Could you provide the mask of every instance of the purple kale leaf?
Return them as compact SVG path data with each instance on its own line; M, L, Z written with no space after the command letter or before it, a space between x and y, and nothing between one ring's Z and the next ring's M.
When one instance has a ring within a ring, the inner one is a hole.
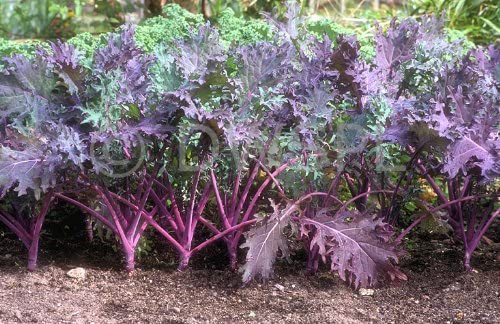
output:
M284 80L292 67L292 60L295 54L295 50L292 44L285 42L281 45L275 45L271 43L264 42L253 45L249 45L238 49L238 58L240 69L237 82L241 87L241 92L243 100L248 100L254 95L258 95L258 87L264 87L269 88Z
M48 134L52 131L53 139L47 144L53 153L60 155L65 159L72 162L76 166L81 167L85 161L90 160L85 135L82 134L75 129L61 124L54 125L53 124L48 127L52 128L44 133Z
M339 35L336 41L338 45L331 55L329 68L332 75L336 74L335 87L341 95L355 103L356 109L359 113L363 111L369 95L376 94L379 86L378 78L376 73L372 73L366 63L360 57L360 46L354 37L347 37L343 35Z
M37 198L44 192L57 185L59 181L70 175L72 171L78 172L86 161L90 160L89 150L85 136L69 126L47 122L28 136L13 132L0 146L0 194L4 195L8 190L13 189L20 195L26 194L31 189Z
M390 25L384 33L381 26L378 26L378 30L375 36L376 50L374 61L377 70L382 80L393 82L400 82L402 77L399 67L405 62L413 58L415 45L419 35L419 26L416 21L408 19L399 22L394 18L390 23Z
M49 108L52 100L52 92L55 87L55 80L47 70L47 63L38 56L34 60L30 60L23 56L17 55L6 60L10 66L0 74L0 119L12 119L17 118L19 124L23 124L22 120L31 114L42 118L48 114Z
M274 15L267 13L262 14L267 21L282 35L283 35L289 40L296 40L305 34L305 24L306 20L305 16L300 14L301 12L301 7L299 3L295 1L289 1L287 4L287 10L284 14L284 19L280 19Z
M14 150L4 146L0 146L0 196L5 195L7 191L13 188L20 195L26 194L29 189L33 190L36 197L40 197L41 193L45 191L49 188L55 185L56 181L55 165L57 165L60 159L56 156L47 156L36 147L30 147L23 150Z
M398 262L398 253L394 245L390 243L392 231L389 225L380 220L353 212L344 212L340 217L331 217L323 213L313 218L301 218L302 234L310 236L310 249L318 248L323 261L330 264L331 270L337 272L342 280L346 281L355 288L373 286L378 284L385 279L396 280L394 279L406 280L406 276L392 263Z
M442 35L436 34L441 30L442 20L428 18L420 29L417 40L418 56L406 66L405 77L410 79L400 82L399 89L405 87L404 96L390 98L395 112L391 119L392 126L387 128L385 138L395 140L402 144L408 144L424 148L442 162L440 169L451 178L459 174L479 174L485 180L491 180L500 174L498 123L500 118L498 88L498 47L492 46L487 49L476 49L461 57L453 51L460 51L459 44L442 41ZM419 78L425 81L423 86L413 86L412 82ZM433 58L430 63L423 62ZM438 26L432 29L432 23ZM422 68L422 64L431 64ZM449 55L456 55L451 60ZM433 42L439 44L434 47Z
M447 162L443 168L444 172L448 173L449 177L453 178L461 171L465 174L467 174L467 170L470 166L469 163L478 166L481 170L483 176L488 177L498 176L500 173L500 161L496 152L499 152L500 148L499 140L493 141L489 143L484 143L479 138L475 139L465 136L463 138L451 144L448 149L446 158Z
M58 74L68 87L70 94L77 94L83 90L83 83L85 75L83 68L79 63L80 59L80 54L75 47L69 44L59 41L55 43L50 43L51 53L48 52L43 49L39 49L39 53L47 62L49 68L53 69L54 72Z
M142 108L147 107L148 93L151 82L149 74L149 67L153 61L153 57L147 54L141 49L137 45L134 40L134 34L135 30L132 26L128 25L123 28L121 33L109 35L107 46L98 50L94 59L93 74L91 82L96 83L100 80L104 83L107 83L112 92L116 104L129 104L136 105ZM108 97L109 94L102 94Z
M226 61L226 57L223 46L221 44L217 30L207 24L200 27L197 32L187 39L177 43L179 51L176 57L176 61L178 66L184 75L185 79L200 84L204 84L208 75L216 71L221 63Z
M490 48L489 52L490 58L488 59L482 49L471 51L462 61L458 68L444 71L442 81L438 83L438 100L441 105L443 115L440 119L444 121L438 130L441 136L446 137L450 142L446 151L443 169L450 177L454 177L460 170L467 175L469 171L479 166L481 175L486 179L492 179L500 174L500 159L499 154L500 140L498 132L498 125L500 118L498 89L499 84L494 75L494 60L498 60L498 51Z
M126 65L128 61L132 60L135 57L143 55L143 51L135 44L134 37L135 29L130 24L122 28L121 33L113 34L109 35L107 45L96 52L94 60L94 69L102 72L119 69Z
M243 282L246 283L253 279L255 276L259 275L264 279L268 279L273 273L273 264L280 251L283 258L288 258L289 254L287 240L283 232L285 227L289 225L291 216L296 210L296 205L287 205L284 209L280 209L273 202L272 205L274 210L273 214L266 218L257 226L253 228L246 233L246 241L240 248L248 248L245 265L240 269L243 273Z

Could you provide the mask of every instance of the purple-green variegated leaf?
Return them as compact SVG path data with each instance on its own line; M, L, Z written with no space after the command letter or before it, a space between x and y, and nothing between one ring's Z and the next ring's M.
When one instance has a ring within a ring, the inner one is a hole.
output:
M44 156L44 153L35 148L31 147L22 151L17 150L13 150L8 147L0 146L0 196L5 195L8 190L13 189L18 192L18 196L26 194L28 190L32 190L37 198L40 197L41 193L54 186L56 182L56 177L55 167L60 161L60 157L53 155Z
M344 212L341 216L334 218L323 213L317 217L301 219L303 235L310 235L310 249L318 248L323 261L330 264L331 270L337 272L340 278L356 288L374 286L387 279L394 280L406 280L406 276L394 265L398 260L399 256L395 246L390 241L392 231L389 225L370 216L366 216L353 212Z
M258 94L259 87L271 87L284 80L292 67L291 63L295 50L291 43L284 43L278 46L265 42L253 45L249 45L239 49L238 54L241 63L241 67L239 77L239 82L242 88L241 94L242 96L241 101L244 102L251 99L253 95Z
M110 35L106 46L98 50L94 59L93 72L97 78L106 80L106 78L118 78L118 90L115 94L117 104L132 104L144 108L147 102L151 81L149 74L149 67L153 61L153 57L147 54L140 48L136 44L134 38L135 29L130 25L123 27L121 33ZM106 97L110 94L104 94Z
M243 272L243 282L246 283L259 275L265 280L271 277L273 273L273 265L280 251L281 257L288 258L289 253L287 241L283 231L285 227L289 225L291 215L296 211L296 206L292 204L287 205L284 209L281 209L273 203L272 204L274 210L273 214L266 218L261 222L247 232L245 236L245 243L241 245L241 248L248 248L246 258L246 262L240 270Z
M419 26L416 21L408 19L399 22L394 18L390 23L390 25L384 33L379 25L378 27L378 31L375 36L376 48L375 63L378 70L384 80L399 79L403 76L397 71L400 65L413 57L413 52L418 35Z
M176 58L177 65L183 73L186 80L187 80L201 84L205 83L205 80L209 74L214 72L218 67L218 65L226 60L226 55L223 47L219 40L219 36L216 29L212 28L209 24L207 24L199 28L199 30L188 39L178 43L179 52Z
M85 75L83 68L80 64L80 54L76 48L70 44L59 41L55 43L50 43L51 53L49 53L41 48L39 51L40 55L44 57L47 62L49 67L53 69L61 78L67 86L70 94L77 94L83 90L83 82Z
M287 4L287 10L284 15L284 21L268 13L262 13L263 17L273 26L276 28L279 33L283 35L290 40L296 40L302 35L305 28L305 24L306 20L305 16L301 15L301 7L299 2L293 1L289 1Z
M487 179L497 177L500 175L500 158L498 154L498 147L493 147L494 143L483 143L479 138L475 138L464 136L463 138L452 143L449 146L446 157L446 162L443 167L443 171L447 173L450 178L453 178L460 172L467 175L469 163L470 165L479 167L483 177Z
M51 125L51 131L55 133L54 139L49 144L49 146L53 152L57 152L57 154L70 161L76 166L81 167L84 162L90 160L87 143L80 133L74 129L65 125L57 124L59 125Z
M0 73L0 117L4 119L8 119L17 115L36 114L39 116L46 115L48 108L51 103L51 93L55 86L55 82L48 70L46 62L37 57L34 61L19 55L13 57L6 60L9 64L9 68Z

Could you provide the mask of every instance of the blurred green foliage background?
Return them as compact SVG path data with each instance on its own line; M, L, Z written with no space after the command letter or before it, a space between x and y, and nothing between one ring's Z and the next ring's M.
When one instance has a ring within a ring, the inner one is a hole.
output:
M259 17L262 11L284 11L286 1L278 0L182 0L178 1L158 0L1 0L0 5L0 38L13 40L70 38L82 32L93 34L108 32L127 21L138 22L148 18L165 15L161 8L170 3L176 3L194 14L200 14L212 20L229 24L227 32L238 29L234 20L227 19L229 11L235 18L244 19ZM361 35L377 20L383 25L394 16L419 16L431 13L445 12L450 29L456 30L478 44L484 44L497 41L500 34L499 13L499 2L494 0L370 0L355 1L351 0L299 0L304 11L319 20L325 17L333 20L336 24L356 31ZM160 21L154 20L145 24L156 26Z

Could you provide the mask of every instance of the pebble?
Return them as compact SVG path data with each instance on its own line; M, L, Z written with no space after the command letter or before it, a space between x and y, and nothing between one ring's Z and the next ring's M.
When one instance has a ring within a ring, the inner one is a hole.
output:
M252 310L249 314L249 317L256 317L256 313L253 311Z
M460 311L455 314L455 319L459 320L463 320L465 315L463 312Z
M86 271L84 268L78 267L70 270L66 273L68 277L69 277L80 280L84 280L86 276Z
M176 313L180 313L181 311L182 310L178 307L173 307L172 310Z
M372 296L374 295L374 291L375 290L371 289L360 288L359 291L359 295L364 296Z
M285 288L284 286L279 284L275 284L274 287L280 291L282 292L286 289Z

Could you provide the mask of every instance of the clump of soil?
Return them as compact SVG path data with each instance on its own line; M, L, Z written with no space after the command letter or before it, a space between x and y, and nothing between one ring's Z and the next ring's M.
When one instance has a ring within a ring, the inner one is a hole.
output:
M476 272L464 273L461 266L461 250L449 240L421 240L402 262L402 269L408 276L408 281L375 290L373 296L362 296L349 288L335 276L323 271L315 276L305 276L303 261L299 257L291 264L281 263L277 266L275 278L265 284L257 282L242 288L240 276L223 269L226 263L218 263L215 257L198 257L191 270L181 273L175 270L172 255L159 255L154 251L139 263L139 268L131 277L121 270L118 258L109 246L82 245L53 247L45 246L40 257L41 264L38 271L30 273L25 270L25 252L18 241L5 237L0 239L0 322L36 322L53 323L58 322L133 323L137 322L188 323L250 322L267 323L346 323L369 322L398 323L461 322L500 322L500 269L497 257L498 245L482 247L477 251L473 262ZM86 268L86 278L82 280L72 279L65 273L76 266Z

